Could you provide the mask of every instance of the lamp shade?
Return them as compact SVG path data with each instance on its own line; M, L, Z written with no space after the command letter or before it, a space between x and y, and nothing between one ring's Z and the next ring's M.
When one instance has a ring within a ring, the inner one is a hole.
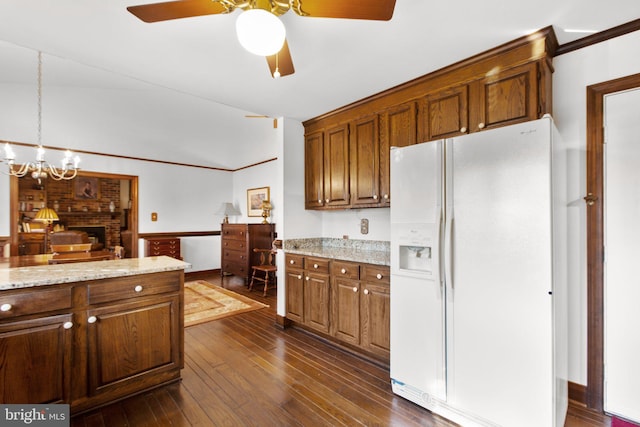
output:
M227 202L223 203L222 203L216 214L219 214L227 216L230 215L232 216L237 215L241 215L240 211L234 207L233 203Z
M41 209L40 209L37 213L34 219L35 220L40 222L44 222L48 224L50 224L54 221L58 221L59 219L58 215L57 214L53 209L46 207Z
M241 45L248 51L256 55L265 56L270 56L275 54L280 51L284 43L286 32L284 25L280 19L273 14L263 9L251 9L241 13L236 20L236 30L238 39Z

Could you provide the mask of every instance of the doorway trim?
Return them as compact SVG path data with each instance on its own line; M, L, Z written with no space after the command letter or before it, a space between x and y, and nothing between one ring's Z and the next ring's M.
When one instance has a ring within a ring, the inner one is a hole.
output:
M138 247L137 243L138 237L138 176L117 174L85 171L80 171L77 176L106 178L124 180L128 180L130 184L131 212L131 220L129 225L129 229L132 233L134 245L133 244L131 258L138 258ZM18 207L19 203L19 191L18 178L14 176L10 176L10 233L11 255L18 255L19 235L18 225L19 221Z
M586 209L587 275L587 314L588 318L587 333L587 384L586 403L589 408L602 412L604 408L604 261L603 187L604 95L640 87L640 73L592 85L587 87L587 122L586 173L587 205Z

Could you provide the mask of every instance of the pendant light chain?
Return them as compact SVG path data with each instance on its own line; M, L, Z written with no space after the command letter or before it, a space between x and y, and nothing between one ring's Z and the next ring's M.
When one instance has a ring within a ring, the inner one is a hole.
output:
M37 77L38 77L37 81L38 101L38 132L37 137L38 145L41 146L42 132L42 52L38 50L38 73Z

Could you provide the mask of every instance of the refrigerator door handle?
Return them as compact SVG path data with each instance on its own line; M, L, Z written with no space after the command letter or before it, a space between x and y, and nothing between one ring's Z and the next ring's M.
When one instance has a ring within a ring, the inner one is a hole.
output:
M446 222L448 223L445 227L445 278L451 290L455 289L454 288L453 267L453 238L454 218L452 217Z
M443 219L443 208L440 206L438 210L438 218L437 222L438 226L438 234L437 238L438 246L438 279L440 287L441 295L444 295L444 286L445 282L444 267L444 233L445 225Z

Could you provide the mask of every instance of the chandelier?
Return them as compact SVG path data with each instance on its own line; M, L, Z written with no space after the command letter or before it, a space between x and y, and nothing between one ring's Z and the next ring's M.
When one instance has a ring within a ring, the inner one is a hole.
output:
M38 143L35 161L18 164L15 163L15 154L9 143L5 143L5 156L4 161L8 166L8 172L4 172L11 176L22 177L28 174L33 178L41 182L41 179L49 177L55 180L68 180L72 179L77 175L80 158L76 156L70 151L66 149L64 157L59 168L52 165L44 159L45 150L41 143L42 115L42 54L39 50L38 55L38 79L37 83L38 97Z

